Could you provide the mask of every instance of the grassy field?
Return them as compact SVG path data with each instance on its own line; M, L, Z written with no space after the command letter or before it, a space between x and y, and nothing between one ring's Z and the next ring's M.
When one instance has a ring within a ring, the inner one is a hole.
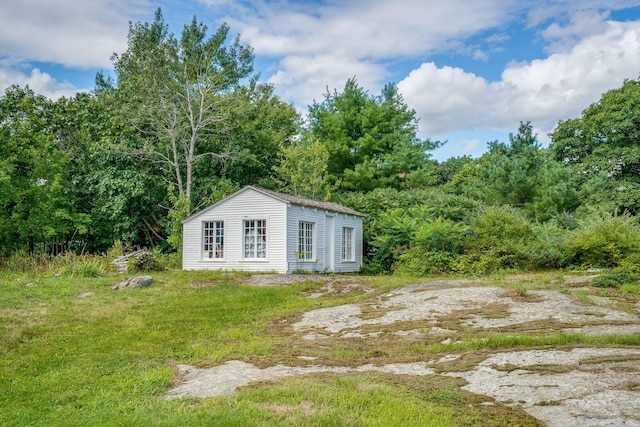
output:
M176 380L176 364L212 366L239 359L262 367L293 361L296 350L276 326L278 319L292 319L311 309L361 300L408 283L407 278L363 278L374 291L366 295L341 295L317 299L305 298L318 284L310 281L286 287L255 287L239 284L240 274L173 271L153 274L154 282L150 288L114 291L110 287L120 276L89 278L66 275L0 273L0 424L9 426L188 425L245 426L256 425L381 426L538 425L537 421L522 411L497 404L486 405L487 398L467 393L460 388L464 380L438 376L420 377L368 373L320 374L288 378L242 389L230 397L165 401L161 398ZM384 361L418 360L427 353L480 350L487 346L497 346L567 344L553 342L553 337L521 343L486 337L485 341L461 340L456 348L440 345L408 346L393 350L393 342L384 350ZM335 364L374 363L382 353L372 348L347 348L329 351L324 361ZM553 281L547 276L530 286L543 286Z

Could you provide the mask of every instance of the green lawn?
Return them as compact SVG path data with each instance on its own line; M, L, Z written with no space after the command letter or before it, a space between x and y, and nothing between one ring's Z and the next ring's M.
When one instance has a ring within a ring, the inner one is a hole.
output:
M215 425L246 426L250 425L387 426L423 425L436 426L478 425L536 425L536 421L521 411L497 405L482 405L486 398L471 395L461 390L460 380L436 376L425 378L368 373L308 375L245 388L228 398L161 400L175 379L177 363L211 366L237 359L265 366L286 362L287 337L273 333L271 325L276 319L289 318L311 309L365 298L347 295L324 299L305 299L305 294L318 285L310 282L284 287L250 287L237 283L237 276L212 272L173 272L155 273L151 288L114 291L110 287L119 277L80 278L69 276L53 277L0 273L0 425L16 426L183 425ZM395 278L391 280L369 280L376 294L404 283Z

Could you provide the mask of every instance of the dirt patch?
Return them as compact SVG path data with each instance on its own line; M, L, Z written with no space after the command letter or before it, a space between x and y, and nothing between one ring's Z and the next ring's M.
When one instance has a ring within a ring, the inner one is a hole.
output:
M346 294L353 295L357 295L369 293L374 289L367 284L354 278L341 278L331 277L326 281L322 287L311 292L307 296L310 298L316 298L338 296Z
M220 285L220 284L224 282L223 280L219 279L217 280L205 280L194 282L190 284L190 287L195 288L203 288Z
M288 275L282 274L256 274L245 277L239 281L243 284L254 286L264 286L268 287L277 286L286 286L307 281L319 282L323 282L327 280L327 277L319 275L293 274Z
M367 283L355 277L345 276L338 276L311 274L256 274L245 277L239 281L245 285L270 287L277 286L288 286L305 282L316 282L321 286L306 294L310 298L318 298L336 295L353 294L360 294L372 292L373 290Z

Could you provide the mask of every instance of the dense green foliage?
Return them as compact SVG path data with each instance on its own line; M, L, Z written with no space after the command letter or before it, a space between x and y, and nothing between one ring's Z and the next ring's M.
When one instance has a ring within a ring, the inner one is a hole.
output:
M581 198L586 206L593 205L605 206L609 211L629 212L636 215L640 206L640 80L628 80L619 88L611 90L604 94L599 102L593 104L583 111L582 117L560 122L552 135L551 153L556 160L563 163L571 172L571 185L579 190Z
M402 187L405 182L415 182L430 167L428 151L439 145L428 140L422 141L417 138L417 121L414 111L408 108L395 86L390 84L384 87L380 96L373 96L357 84L356 79L349 79L342 92L328 92L322 104L315 102L309 108L310 133L325 145L329 153L328 170L331 181L341 190L350 191L369 191L377 188Z
M483 176L486 180L486 200L498 204L505 204L521 208L534 219L545 221L555 214L574 208L575 198L572 188L566 185L569 176L568 172L558 163L550 160L546 152L542 150L533 131L530 123L522 123L516 135L510 135L510 144L496 142L490 143L488 155L489 159L487 166L483 171Z
M417 118L392 83L385 86L379 95L372 95L352 77L341 90L328 91L322 101L310 104L306 124L291 105L277 97L272 86L260 83L253 69L253 49L232 36L226 23L211 33L195 18L184 27L179 37L172 35L159 9L152 23L130 23L127 51L113 56L116 79L97 74L95 91L53 101L24 88L11 86L0 99L0 258L16 252L46 255L68 252L101 253L120 241L126 248L146 247L164 251L180 248L183 218L249 184L307 197L336 201L366 214L364 233L365 273L482 274L508 269L522 270L571 267L617 267L640 254L637 213L640 200L640 81L630 80L603 95L601 100L585 109L581 117L558 123L549 148L541 146L530 122L522 122L508 142L492 141L481 158L460 157L437 163L429 152L441 143L417 138Z
M72 170L73 158L69 150L65 149L63 136L65 101L55 103L32 91L14 86L8 89L0 102L0 250L8 251L27 247L33 252L37 243L45 243L51 252L55 252L78 248L73 246L74 239L80 239L88 233L89 215L78 209L78 194L74 191Z
M251 48L240 43L239 38L229 40L230 27L223 25L209 36L205 25L194 20L184 27L180 39L171 35L159 10L154 22L130 24L128 51L113 57L117 80L113 80L98 73L94 92L53 102L26 88L10 87L0 101L0 257L22 248L32 253L56 253L62 251L104 252L117 240L129 247L180 247L181 221L188 215L248 184L278 188L280 180L274 170L281 160L281 153L299 131L300 119L294 108L274 95L273 87L258 82L253 74L253 56Z

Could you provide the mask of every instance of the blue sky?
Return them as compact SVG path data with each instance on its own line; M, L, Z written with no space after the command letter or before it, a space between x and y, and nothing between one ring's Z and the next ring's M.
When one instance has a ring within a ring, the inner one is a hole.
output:
M111 72L111 54L125 52L129 21L151 21L156 8L161 7L172 32L177 33L195 16L213 30L226 21L255 51L257 68L263 81L274 84L277 94L294 104L303 114L314 100L321 100L326 90L341 89L348 78L355 76L361 85L375 95L388 82L396 83L408 105L416 111L420 121L420 137L449 141L433 154L440 160L465 154L479 156L491 140L508 141L508 133L516 131L520 121L531 121L543 144L558 121L579 116L582 110L599 99L602 93L640 75L640 0L428 0L326 0L322 1L286 0L59 0L55 2L48 0L0 0L0 90L13 84L28 85L37 92L54 98L92 89L96 71Z

